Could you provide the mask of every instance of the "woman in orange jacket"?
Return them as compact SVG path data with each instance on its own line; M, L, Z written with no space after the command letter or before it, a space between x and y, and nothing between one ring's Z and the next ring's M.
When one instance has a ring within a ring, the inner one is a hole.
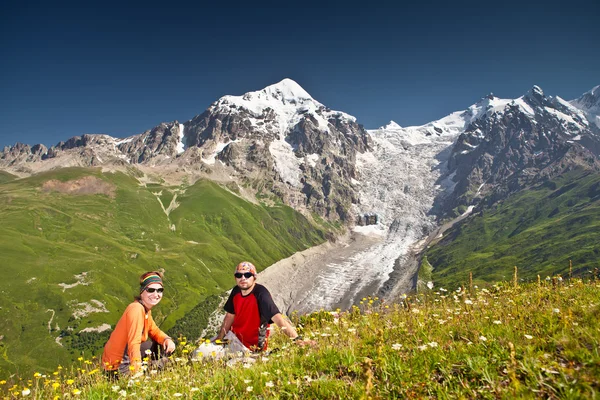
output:
M162 272L152 271L143 274L140 278L140 293L126 309L117 324L109 339L105 345L102 360L105 371L114 376L118 373L123 374L136 373L141 370L142 360L146 355L146 350L155 349L152 354L156 359L158 345L162 346L165 353L170 355L175 349L175 342L158 328L151 315L151 309L161 301L164 289Z

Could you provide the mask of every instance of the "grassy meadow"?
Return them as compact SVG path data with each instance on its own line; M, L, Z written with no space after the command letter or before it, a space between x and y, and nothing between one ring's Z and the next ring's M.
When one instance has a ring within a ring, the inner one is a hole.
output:
M324 310L300 317L290 316L302 335L313 343L302 346L292 343L276 327L270 336L269 353L227 361L189 361L189 355L196 345L180 338L176 352L167 368L158 372L149 366L141 375L110 382L100 372L97 359L80 359L75 366L68 368L57 365L48 373L36 372L16 378L1 378L0 387L6 398L30 397L40 399L71 398L102 399L134 398L141 399L172 398L195 399L250 398L297 399L394 399L471 399L527 398L564 399L597 398L600 388L600 282L597 275L585 280L555 277L521 285L515 271L514 279L485 288L470 287L466 289L434 288L406 298L395 304L385 304L375 297L364 298L360 304L345 312Z
M326 231L288 207L249 203L216 183L201 180L193 184L170 187L161 184L141 185L133 173L103 173L98 169L67 168L19 179L0 174L0 266L4 279L0 293L0 373L50 372L57 364L66 365L80 357L98 355L108 336L107 324L114 327L123 310L136 294L139 276L145 271L161 268L165 270L165 297L152 315L163 330L169 330L191 310L213 302L215 297L234 286L231 271L241 260L250 260L260 269L303 249L323 242ZM168 209L173 199L179 206Z
M527 281L535 280L537 275L544 277L559 274L567 275L571 261L573 268L571 273L576 276L584 276L600 266L600 174L591 171L575 170L559 178L545 183L533 189L521 192L504 201L467 218L444 234L444 238L426 250L425 254L432 267L431 280L442 286L459 286L468 281L468 274L472 272L476 283L495 282L510 279L514 265L519 268L521 278Z

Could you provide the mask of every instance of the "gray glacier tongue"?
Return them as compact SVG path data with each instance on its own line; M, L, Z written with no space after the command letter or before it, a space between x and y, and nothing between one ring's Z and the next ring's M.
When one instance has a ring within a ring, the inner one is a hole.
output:
M357 166L360 172L360 180L352 183L360 187L360 202L353 211L357 218L373 224L355 227L351 235L334 244L327 244L282 261L262 273L260 278L270 289L276 302L287 312L296 311L304 313L321 309L332 310L337 308L346 309L364 296L377 295L394 296L412 289L416 265L412 264L406 269L398 268L413 246L436 227L431 211L435 198L447 189L452 189L452 179L443 179L451 146L459 133L464 129L465 121L460 113L455 113L442 120L420 127L402 128L395 124L369 132L373 140L373 151L357 155ZM284 280L281 274L282 269L286 271Z

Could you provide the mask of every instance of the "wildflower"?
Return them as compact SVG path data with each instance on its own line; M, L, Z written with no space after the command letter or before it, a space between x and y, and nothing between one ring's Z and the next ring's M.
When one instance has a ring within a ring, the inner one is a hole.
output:
M120 396L122 397L126 397L127 393L125 390L121 390L119 393Z
M438 343L434 341L427 344L432 348L437 347L438 347Z
M153 353L152 352L150 349L146 349L144 353L149 356Z
M414 308L413 307L412 312L416 314L420 313L420 310L416 308Z
M53 390L54 389L58 389L56 388L60 387L60 384L56 382L55 381L52 385Z
M427 349L427 345L420 345L422 346L418 346L418 349L422 351L425 351Z
M525 335L524 334L525 338L530 340L533 339L533 336L526 334Z
M77 395L76 396L81 394L81 391L78 389L74 389L72 392L73 395Z
M111 388L113 392L116 392L121 388L117 385L113 385Z
M191 392L195 392L200 390L200 389L196 387L192 387L190 390Z
M183 341L181 343L180 341L180 346L184 346L187 344L185 343L187 342Z
M244 382L245 383L247 384L251 382L251 380L249 379L245 379Z
M2 385L6 384L6 380L1 380L0 383L0 385Z
M487 338L485 336L481 335L479 338L480 340L485 342L486 340L487 342Z
M463 302L468 305L472 305L474 303L469 299L467 299Z
M553 311L555 313L560 313L560 309L556 308L554 308Z
M24 388L26 389L23 389L22 394L22 396L28 396L31 392L32 391L28 388Z
M499 325L503 323L499 320L496 320L492 322L497 325Z
M428 281L426 285L427 285L427 287L431 290L433 289L434 285L432 281Z
M174 393L173 396L176 397L181 397L184 395L180 393Z
M248 386L246 389L247 392L252 392L253 390L253 386Z
M400 350L403 346L401 345L403 344L396 343L392 344L392 349L396 350Z
M83 361L84 358L82 357L78 357L78 361Z
M350 333L355 333L356 331L356 329L354 328L349 328L348 331Z
M34 375L34 377L41 377L41 373L37 372L35 372Z
M265 383L265 386L268 387L273 387L275 386L273 382L271 381L269 381Z
M75 382L74 381L73 379L69 379L65 382L69 385L71 385Z

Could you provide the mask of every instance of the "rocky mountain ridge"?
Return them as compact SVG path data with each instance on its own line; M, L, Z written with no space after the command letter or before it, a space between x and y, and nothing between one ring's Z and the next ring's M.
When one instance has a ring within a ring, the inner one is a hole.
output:
M503 199L508 195L532 185L557 176L578 166L600 171L600 128L586 117L586 112L559 97L546 97L540 87L535 86L522 97L509 101L495 100L501 107L491 108L492 112L469 123L457 139L452 149L448 162L448 171L456 185L445 206L446 212L456 207L473 205L487 196L488 203Z
M226 178L255 191L273 193L295 209L313 211L324 217L365 224L370 220L388 227L396 217L386 218L386 205L369 197L367 187L378 181L369 175L394 174L395 168L380 162L381 156L373 148L375 138L385 139L387 148L407 149L437 143L435 152L426 156L436 159L437 176L434 205L428 212L447 216L458 208L473 205L486 196L494 201L536 182L556 175L578 164L597 170L600 145L598 121L600 91L599 85L570 103L558 97L547 97L537 85L518 99L500 99L490 94L468 108L422 126L404 128L393 122L377 130L367 131L349 114L332 110L315 100L293 80L286 79L261 90L238 96L225 96L213 103L206 111L186 122L173 121L161 124L141 134L119 139L104 135L82 135L57 144L49 149L42 145L31 146L18 143L0 152L0 168L22 176L44 170L68 166L153 167L158 175L174 170L189 175ZM381 184L390 193L396 193L395 178Z
M5 148L0 154L0 167L22 176L41 171L66 166L147 166L161 168L158 173L175 170L191 174L210 176L216 170L225 170L220 176L231 176L236 183L274 194L296 209L313 211L326 218L348 220L351 204L358 200L352 181L358 177L355 166L356 154L370 149L370 137L351 115L329 109L314 99L295 82L289 79L284 80L259 91L247 93L242 96L225 96L215 102L203 113L184 123L176 121L161 124L141 134L122 139L113 138L107 135L84 135L72 138L48 149L42 145L31 146L20 144Z

